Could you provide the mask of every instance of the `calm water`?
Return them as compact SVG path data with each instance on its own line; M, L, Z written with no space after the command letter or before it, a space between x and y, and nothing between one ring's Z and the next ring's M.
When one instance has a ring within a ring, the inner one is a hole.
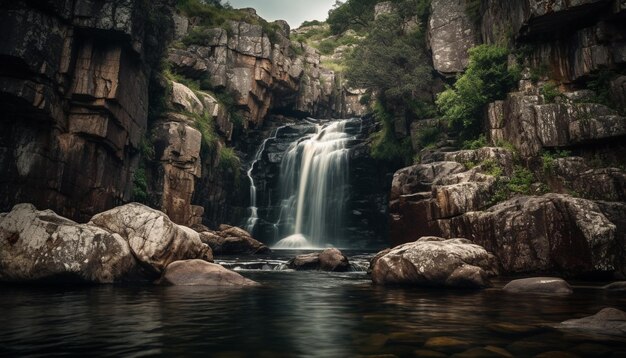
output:
M409 356L426 355L424 344L429 337L453 337L466 343L460 346L430 348L448 355L477 347L491 346L504 348L516 356L530 356L549 351L570 351L582 356L626 356L626 342L604 341L599 337L567 335L545 329L515 334L499 332L489 325L502 322L523 325L553 323L592 314L607 306L626 309L626 296L591 288L577 287L574 296L554 297L506 295L499 290L471 291L379 288L372 285L364 272L338 274L270 270L284 261L279 256L268 260L233 260L222 262L227 266L243 270L242 274L262 283L263 287L239 290L220 290L198 287L108 286L72 288L0 287L0 356L65 356L69 355L134 356L286 357L297 356L336 357L378 354ZM265 270L244 270L266 266ZM500 288L506 282L496 282Z

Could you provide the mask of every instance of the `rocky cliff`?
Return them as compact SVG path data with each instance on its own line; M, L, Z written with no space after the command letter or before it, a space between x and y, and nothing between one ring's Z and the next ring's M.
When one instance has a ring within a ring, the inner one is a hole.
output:
M0 42L0 160L0 208L6 212L14 203L30 202L40 207L51 208L65 216L84 221L94 214L130 200L132 192L132 180L139 158L139 147L147 127L149 104L149 83L152 69L158 62L159 42L166 39L169 7L166 1L147 2L135 1L80 1L51 0L4 2L0 4L0 20L3 38Z
M583 1L569 2L520 0L503 2L486 0L479 2L432 2L430 28L434 67L444 75L462 72L467 64L467 49L473 41L508 46L516 56L510 56L510 65L523 69L519 85L504 100L491 103L485 111L484 126L490 148L470 151L454 151L453 147L422 151L420 164L400 170L395 175L391 193L390 212L391 237L394 244L412 241L422 236L464 237L482 245L498 257L504 273L555 272L568 274L613 273L624 276L626 232L624 227L626 188L624 93L624 42L626 10L622 1ZM430 123L414 124L417 133Z

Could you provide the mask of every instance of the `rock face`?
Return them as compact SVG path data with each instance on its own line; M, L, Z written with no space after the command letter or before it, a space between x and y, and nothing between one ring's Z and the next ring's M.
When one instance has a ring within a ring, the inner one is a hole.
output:
M30 204L15 205L13 210L0 219L0 282L18 282L43 280L47 282L64 281L95 283L111 283L126 278L132 270L136 268L136 262L126 241L118 235L92 225L81 225L60 216L50 210L38 211Z
M185 259L212 259L210 248L199 241L198 234L191 229L174 224L162 213L139 204L129 204L94 216L88 224L78 224L60 216L49 210L38 211L30 204L15 205L11 212L0 216L0 281L9 282L43 281L48 282L109 283L121 281L153 279L159 276L165 267L174 261Z
M434 237L423 237L415 242L404 244L394 248L374 261L371 276L374 283L379 284L392 285L396 284L405 285L442 287L479 288L490 286L489 277L498 273L498 267L494 256L481 247L466 239L445 239Z
M201 242L198 233L189 228L175 224L163 213L139 204L132 203L98 214L91 219L90 224L100 227L110 232L118 234L127 241L134 256L152 272L160 274L171 262L188 259L205 259L210 258L210 248Z
M553 272L558 271L572 275L585 273L622 271L624 267L622 246L624 232L622 203L596 202L563 194L548 194L540 196L518 196L496 204L492 200L514 173L513 156L509 151L501 148L484 148L479 150L442 153L440 162L425 163L400 170L395 174L391 192L390 213L391 239L393 244L409 242L416 236L434 235L451 238L463 236L484 247L499 259L505 273ZM605 184L614 188L614 184Z
M465 1L433 0L431 3L431 13L428 25L429 44L432 51L433 65L436 70L443 74L455 74L464 71L469 62L468 50L477 45L477 35L476 26L469 17L466 7L467 5Z
M506 100L492 103L489 112L489 132L492 143L502 140L512 143L523 156L537 156L545 148L560 148L605 142L609 140L626 136L626 118L619 115L617 111L604 105L593 103L579 103L585 98L596 96L593 92L583 95L578 92L571 92L564 94L568 97L556 103L546 103L544 97L539 94L539 87L529 84L525 91L510 93Z
M134 1L79 1L72 3L65 1L51 1L37 2L23 1L3 2L0 6L0 28L4 34L0 44L0 65L4 69L0 78L0 104L3 114L0 124L0 210L8 210L17 202L31 202L40 207L46 206L65 216L86 222L93 214L130 200L133 174L137 165L139 143L146 130L148 107L148 85L150 74L150 54L159 53L149 36L166 38L168 34L143 31L152 28L143 14L151 11L155 14L167 14L163 1L148 2Z
M531 278L515 280L504 286L503 291L511 293L535 293L544 294L567 295L573 293L573 290L567 282L559 278L547 277L539 277L535 278Z
M183 49L172 49L169 54L169 59L176 71L192 78L208 78L214 87L223 88L234 95L235 103L243 112L247 125L260 126L271 108L300 112L306 115L324 117L337 116L341 118L365 114L363 106L353 106L351 102L357 102L361 94L356 94L336 83L340 82L333 72L320 68L320 53L305 44L289 42L288 26L271 34L265 32L261 25L232 21L228 21L226 25L228 29L216 28L209 29L198 26L188 31L202 31L204 35L203 41Z
M246 231L237 227L234 227L226 225L221 225L218 231L204 231L200 232L200 237L201 241L210 246L215 255L231 255L248 254L252 255L259 254L267 254L271 252L269 248L260 242L252 238L252 236Z
M158 284L181 286L205 286L228 287L241 287L258 286L258 283L248 279L235 272L228 270L220 265L214 264L201 260L188 260L184 261L177 261L172 263L167 266Z
M613 308L605 308L595 315L579 319L572 319L555 326L555 328L566 330L572 330L585 333L595 334L618 337L622 337L626 336L626 312Z
M351 270L348 258L339 250L334 248L332 249L326 249L319 253L314 253L302 255L299 255L287 263L288 268L301 271L302 270L317 270L333 272L343 272Z
M625 9L618 1L613 5L601 0L564 1L548 0L550 1L516 0L504 2L495 0L489 0L483 5L484 12L482 18L482 37L485 43L502 43L517 38L526 41L536 41L538 46L533 46L531 57L536 65L547 64L551 72L558 75L558 79L568 82L577 80L596 70L626 61L624 44L620 35L615 36L611 34L623 34L624 28L622 17Z

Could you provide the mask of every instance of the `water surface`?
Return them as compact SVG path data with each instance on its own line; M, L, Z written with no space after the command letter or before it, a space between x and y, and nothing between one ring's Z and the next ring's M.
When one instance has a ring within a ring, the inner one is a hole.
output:
M486 346L505 348L515 356L531 356L548 351L567 351L583 356L626 356L626 343L595 337L561 333L546 329L514 334L496 331L489 324L505 322L520 325L540 325L593 314L605 307L626 308L626 296L580 285L572 296L559 297L507 295L497 288L481 291L386 288L372 286L365 272L335 273L274 271L285 259L276 254L270 258L258 260L242 259L221 260L225 265L239 270L243 275L262 283L263 287L229 290L200 287L159 287L148 285L120 285L85 287L0 287L0 354L4 356L65 356L69 355L134 356L291 357L338 357L379 354L392 354L410 357L434 350L448 355ZM424 343L431 337L452 337L466 342L462 347L425 348ZM368 257L360 256L353 260L364 262ZM495 286L501 287L506 281L498 281Z

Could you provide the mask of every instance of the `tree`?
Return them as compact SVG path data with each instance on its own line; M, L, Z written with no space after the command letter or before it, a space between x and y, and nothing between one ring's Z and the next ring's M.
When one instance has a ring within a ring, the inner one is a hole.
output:
M329 15L327 22L330 26L331 32L336 35L340 34L349 29L360 30L366 28L374 18L374 10L376 3L380 0L348 0L344 3L337 1L334 7L329 11Z
M465 139L476 137L480 132L484 106L488 103L505 97L507 92L516 84L520 72L515 68L508 68L508 49L493 45L480 45L469 50L470 59L468 67L465 73L459 76L455 84L439 94L436 102L444 118L448 120L453 128L460 130Z
M374 21L369 34L355 50L348 59L346 76L351 86L368 89L372 92L378 93L381 101L387 105L407 103L407 100L416 98L417 93L429 90L432 79L432 73L425 55L423 29L417 29L405 35L402 28L403 22L398 14L385 14Z

